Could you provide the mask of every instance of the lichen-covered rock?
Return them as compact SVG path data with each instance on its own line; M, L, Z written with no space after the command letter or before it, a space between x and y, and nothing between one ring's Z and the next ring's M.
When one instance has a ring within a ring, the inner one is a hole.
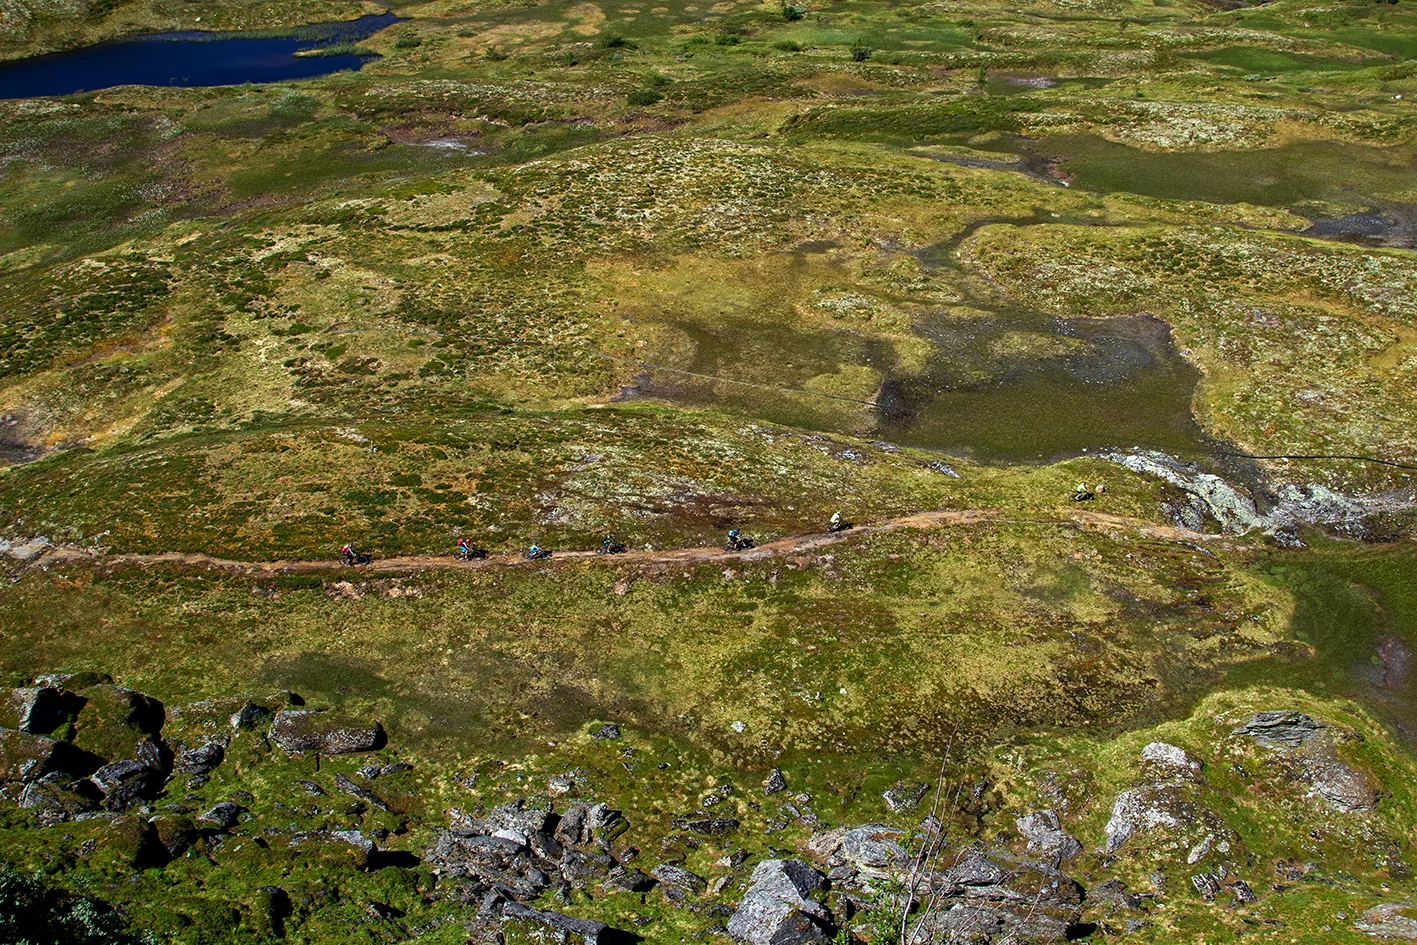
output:
M1084 894L1078 883L1050 867L1010 860L1003 851L986 854L977 850L964 853L953 866L941 872L926 872L918 895L936 903L937 908L918 916L914 930L917 941L1024 942L1065 940L1080 918Z
M663 864L653 868L650 872L651 876L664 886L673 889L692 895L702 895L707 889L708 884L706 879L686 869L670 864Z
M144 818L131 816L125 816L111 820L103 837L104 847L123 866L133 869L140 870L163 865L168 861L169 856L159 837L157 829Z
M1248 735L1261 745L1273 748L1298 748L1316 737L1325 726L1308 715L1294 711L1261 711L1235 730L1237 734Z
M1378 938L1397 941L1417 941L1417 903L1382 903L1363 912L1353 925L1357 930Z
M503 945L603 945L608 939L609 927L597 921L570 917L556 912L533 909L515 902L507 902L501 909L501 936Z
M160 701L136 691L108 684L87 687L80 694L85 701L75 717L73 743L79 748L107 761L126 759L150 761L140 756L140 743L155 745L165 720L165 709Z
M208 774L221 764L225 756L226 744L219 740L212 740L181 752L175 759L174 769L185 774L198 775Z
M236 803L229 801L224 801L216 804L198 816L197 821L213 825L221 829L229 829L236 824L243 809Z
M1144 771L1152 778L1158 780L1178 779L1191 780L1200 780L1204 764L1188 752L1177 746L1163 742L1152 742L1144 747L1141 753L1141 760Z
M0 727L13 729L32 734L48 735L71 718L78 707L78 698L72 694L54 687L29 687L12 689L6 693L0 689Z
M328 710L284 709L276 714L269 733L270 740L283 750L291 753L320 752L333 755L374 750L382 746L384 739L382 727L377 723L366 723Z
M901 844L906 835L899 829L879 824L867 824L847 829L839 829L816 835L808 842L809 850L824 860L829 868L846 867L867 877L880 878L900 869L909 861L909 855Z
M772 859L759 863L752 874L749 888L727 924L728 931L737 941L754 945L804 945L829 941L834 933L832 917L824 906L810 897L823 887L825 877L813 868L797 860Z
M367 868L376 850L375 842L356 830L322 830L300 833L292 836L288 842L288 847L299 855L316 857L360 869Z
M109 810L122 811L157 797L167 779L163 772L132 759L124 759L104 766L97 770L88 780L103 797L103 806Z
M1171 783L1144 785L1121 793L1114 802L1110 817L1104 829L1106 839L1104 849L1107 854L1116 853L1135 836L1163 832L1171 839L1194 850L1203 845L1207 853L1213 848L1220 854L1228 853L1238 841L1234 832L1220 816L1202 805L1184 787Z
M182 855L199 835L199 831L191 817L185 815L163 814L151 818L149 822L156 832L158 840L171 858Z
M1061 829L1060 821L1053 810L1044 810L1031 813L1017 819L1016 824L1020 834L1027 840L1027 847L1030 852L1065 862L1072 860L1082 853L1083 847L1077 838Z
M66 770L76 773L73 762L81 760L68 744L47 737L9 729L0 729L0 782L33 781L53 771Z
M1379 785L1367 774L1354 768L1338 755L1339 743L1358 737L1354 733L1335 727L1302 713L1291 711L1267 711L1258 713L1233 732L1234 736L1250 738L1268 750L1263 764L1278 783L1302 792L1304 798L1323 807L1347 814L1371 810L1377 806L1380 794Z
M763 783L763 791L765 795L771 795L786 790L788 786L785 776L781 769L773 768Z

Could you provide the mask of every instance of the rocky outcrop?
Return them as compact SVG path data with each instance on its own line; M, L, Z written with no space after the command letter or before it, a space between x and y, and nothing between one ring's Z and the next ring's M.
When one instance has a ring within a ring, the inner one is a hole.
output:
M1354 928L1371 936L1390 941L1417 941L1417 903L1382 903L1366 910L1354 923Z
M66 760L75 756L66 744L47 737L9 729L0 729L0 783L15 781L26 782L36 780L45 775L68 767Z
M1309 716L1297 711L1261 711L1235 730L1236 734L1248 735L1258 743L1268 748L1287 749L1298 748L1315 738L1325 726Z
M157 797L166 781L166 776L164 772L132 759L125 759L103 766L87 780L103 798L103 806L109 810L123 811Z
M1412 508L1411 491L1399 490L1372 496L1345 496L1317 483L1279 485L1274 492L1272 508L1262 511L1254 496L1221 478L1161 452L1136 450L1130 453L1107 453L1101 457L1136 472L1162 479L1185 497L1163 504L1178 525L1200 532L1208 519L1217 523L1225 533L1237 534L1258 530L1285 544L1298 544L1297 528L1318 525L1349 537L1361 538L1369 534L1369 520Z
M495 809L481 818L470 817L456 809L450 812L450 828L441 831L422 857L438 878L442 896L466 902L476 900L493 891L508 899L529 903L550 887L562 885L581 886L608 880L618 863L608 848L610 834L618 836L627 824L621 814L602 805L574 805L558 817L550 807L517 802Z
M376 750L384 743L384 733L379 723L367 723L332 711L315 709L284 709L276 713L269 732L270 740L278 747L289 753L320 752L333 755Z
M1001 851L987 854L978 849L957 852L953 865L943 871L926 875L917 896L925 905L915 923L916 940L933 942L970 941L984 943L1065 941L1081 916L1084 893L1079 883L1045 865L1013 860Z
M1203 763L1178 746L1156 741L1146 746L1139 757L1143 783L1118 795L1105 828L1104 853L1116 854L1137 837L1151 834L1149 846L1159 848L1163 838L1168 845L1187 850L1187 862L1194 865L1208 856L1222 860L1240 849L1240 838L1225 820L1201 802Z
M179 772L194 775L207 775L221 764L225 756L227 742L213 739L193 748L182 751L175 760L174 769Z
M1027 843L1029 853L1053 859L1056 863L1065 863L1074 859L1083 852L1082 844L1077 838L1063 830L1056 813L1050 809L1031 813L1016 820L1016 827Z
M1203 763L1188 752L1177 746L1162 742L1152 742L1144 747L1140 757L1144 772L1154 780L1165 780L1172 779L1200 781L1203 769Z
M99 684L82 690L79 694L84 700L75 720L73 743L78 748L110 761L133 759L165 770L171 763L165 759L166 751L157 740L166 718L164 707L160 701L137 691L109 684Z
M1139 451L1131 453L1109 453L1101 457L1133 471L1161 479L1190 497L1192 507L1199 510L1199 514L1215 520L1226 533L1239 533L1272 527L1270 521L1260 513L1253 497L1237 489L1219 476L1201 471L1166 454L1152 451ZM1185 513L1181 512L1182 524L1199 530L1204 521L1185 520Z
M726 925L729 933L737 941L754 945L806 945L830 941L834 933L832 917L826 907L811 897L824 887L826 877L806 864L796 860L771 859L761 862L754 869L748 890Z
M909 862L909 855L902 844L906 838L903 830L880 824L866 824L850 828L839 828L814 835L808 842L807 849L826 864L834 881L863 884L876 879L885 879L902 871Z
M297 833L289 838L288 847L298 855L316 857L361 869L367 868L376 850L374 841L355 830L322 830Z
M507 902L500 909L501 939L503 945L602 945L608 941L609 927L597 921L570 917L557 912L538 910L513 902Z
M1297 786L1309 800L1346 814L1370 810L1377 806L1380 792L1374 780L1339 757L1338 746L1344 741L1357 736L1298 712L1280 710L1259 712L1233 731L1233 736L1250 738L1271 752L1271 766L1278 780Z
M197 817L198 821L210 824L222 829L229 829L237 824L242 808L234 802L224 801L214 805Z
M72 718L81 701L74 694L58 688L45 686L10 689L7 695L0 689L0 727L16 730L31 734L47 735Z

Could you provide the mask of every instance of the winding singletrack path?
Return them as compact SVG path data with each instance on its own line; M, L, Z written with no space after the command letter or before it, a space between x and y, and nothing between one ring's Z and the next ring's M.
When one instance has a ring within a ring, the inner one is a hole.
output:
M650 564L692 564L708 562L747 562L804 553L864 537L909 529L922 530L945 526L969 526L987 523L1073 527L1116 532L1129 532L1141 538L1168 541L1200 542L1222 537L1148 523L1118 515L1079 509L1066 510L1055 516L1023 519L1003 517L998 509L930 510L834 533L823 532L765 542L747 550L734 552L712 547L654 550L631 550L609 557L614 562ZM591 560L601 557L596 551L556 551L551 559L530 562L519 554L494 555L484 559L461 561L450 555L409 555L375 559L371 564L346 569L335 559L250 562L225 559L198 553L171 552L103 555L83 550L54 546L28 561L29 568L45 568L75 564L90 564L106 568L145 567L216 571L238 575L265 576L332 571L346 572L352 575L399 574L428 570L476 570L513 567L537 568L565 560Z

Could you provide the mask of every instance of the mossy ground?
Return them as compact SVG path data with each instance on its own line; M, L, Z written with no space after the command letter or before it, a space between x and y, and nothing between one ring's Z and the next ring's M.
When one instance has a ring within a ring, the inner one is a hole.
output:
M44 457L0 471L3 535L117 552L194 551L245 559L322 557L350 539L382 555L444 552L460 534L497 549L591 547L608 531L634 546L703 546L736 523L760 538L813 532L837 506L861 522L943 507L996 512L983 525L884 535L732 568L604 562L368 579L348 571L273 579L82 565L24 572L0 594L0 669L16 681L39 672L97 668L171 703L279 686L380 717L415 771L390 782L400 814L353 814L324 799L303 814L288 782L317 773L243 735L198 802L245 790L258 825L389 827L393 849L417 853L451 805L474 808L541 791L550 775L578 772L578 790L626 809L642 847L712 874L717 843L677 840L669 820L727 780L746 849L791 849L808 830L751 792L779 764L827 823L890 819L879 793L897 781L930 781L952 732L961 737L960 771L996 786L969 826L986 837L1035 804L1046 771L1086 772L1089 798L1066 815L1090 850L1144 743L1171 738L1208 760L1209 789L1245 837L1258 889L1273 857L1324 857L1323 874L1242 908L1201 903L1183 884L1140 936L1155 941L1356 936L1336 915L1412 892L1410 877L1373 851L1411 842L1410 687L1393 668L1416 642L1410 545L1363 549L1314 537L1302 552L1077 527L1062 514L1075 482L1107 480L1103 511L1160 524L1159 486L1081 453L1144 443L1161 420L1196 418L1161 444L1202 460L1218 443L1264 453L1358 454L1414 462L1413 254L1302 237L1311 220L1417 203L1411 176L1417 18L1409 4L1288 0L1228 11L1186 1L893 6L853 0L788 20L777 3L431 3L395 6L409 20L365 43L383 56L357 72L275 87L116 90L0 105L0 436ZM0 858L121 904L137 925L179 942L263 940L252 891L276 882L298 901L295 941L459 940L454 906L427 904L428 874L392 867L369 874L275 856L250 836L212 862L190 858L132 876L91 824L39 830L17 813L0 830ZM1365 836L1321 825L1314 810L1255 802L1211 746L1240 704L1308 710L1364 734L1351 759L1390 787ZM7 9L0 55L14 56L139 29L190 27L189 9L140 4ZM1086 319L1145 314L1171 327L1134 410L1087 372L1113 350L1076 326ZM624 926L644 914L652 942L699 936L712 922L657 900L580 894L566 909ZM1410 473L1346 460L1268 461L1272 478L1358 488L1411 487ZM203 27L265 26L358 16L356 4L204 6ZM918 423L890 423L872 405L902 388L931 405ZM626 725L625 742L592 743L586 731L608 718ZM371 900L408 914L406 922L368 919ZM1005 400L1020 409L996 424L978 420ZM964 459L899 445L950 444Z

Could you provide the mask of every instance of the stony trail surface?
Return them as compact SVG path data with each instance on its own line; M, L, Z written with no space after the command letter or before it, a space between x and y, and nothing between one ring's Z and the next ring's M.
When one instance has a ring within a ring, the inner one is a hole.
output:
M391 556L349 569L356 574L388 574L433 569L460 570L542 566L566 560L591 560L603 557L619 562L654 564L754 561L807 552L859 538L908 529L922 530L942 526L968 526L987 523L1073 526L1099 530L1130 531L1143 538L1174 541L1204 541L1227 536L1208 535L1183 528L1143 522L1123 516L1087 510L1067 510L1056 517L1004 518L998 509L961 509L926 511L831 533L823 532L768 541L740 552L714 547L670 549L634 549L611 556L603 556L596 551L554 551L552 559L527 560L520 553L492 555L483 559L461 561L450 554ZM268 575L344 570L338 559L239 561L199 553L167 552L136 554L104 554L77 548L46 546L42 552L29 558L28 567L46 568L71 564L92 564L109 568L153 566L186 569L217 570L233 574Z

